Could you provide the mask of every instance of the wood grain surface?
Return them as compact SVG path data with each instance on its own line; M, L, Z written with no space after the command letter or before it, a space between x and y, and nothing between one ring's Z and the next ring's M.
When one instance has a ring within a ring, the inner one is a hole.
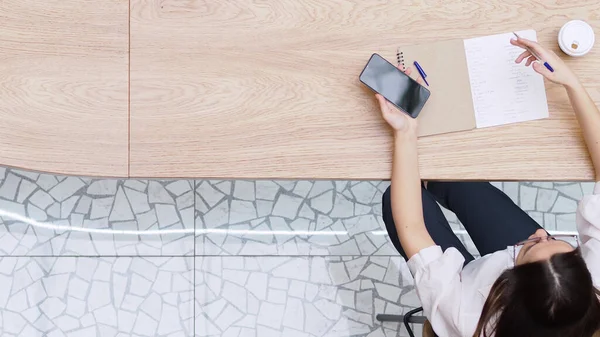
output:
M530 28L536 29L541 42L559 52L556 41L559 28L570 19L582 19L600 28L600 4L597 0L575 1L521 0L459 1L437 0L416 1L308 0L233 0L226 1L131 0L131 130L130 174L137 177L311 178L377 179L390 177L391 147L390 131L380 117L372 94L358 82L358 75L371 53L376 52L392 60L397 46L455 38L467 38ZM565 93L557 85L547 84L551 119L494 128L420 138L421 176L426 179L548 180L588 180L593 178L592 168ZM591 53L579 60L562 55L581 77L596 102L600 104L600 49L597 45Z
M0 164L56 173L98 176L128 176L128 0L1 0L0 5Z

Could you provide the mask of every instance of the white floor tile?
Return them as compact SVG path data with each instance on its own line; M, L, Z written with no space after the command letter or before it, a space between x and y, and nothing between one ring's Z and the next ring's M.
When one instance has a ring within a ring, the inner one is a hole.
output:
M348 336L365 335L379 330L381 325L374 318L378 312L375 301L408 308L420 304L412 286L402 286L400 278L385 275L408 275L407 266L401 257L370 257L348 256L341 260L335 257L265 257L196 257L196 305L200 310L196 312L196 334L200 336L225 336L243 329L250 335L260 336L264 333L286 336L285 332L305 336ZM237 283L232 281L233 274L247 281Z
M166 336L192 336L193 324L193 257L162 257L144 258L140 257L96 258L72 257L2 257L0 261L0 301L3 336L58 336L62 335L103 336L109 331L111 335Z
M42 174L38 177L18 175L16 170L9 170L6 178L0 184L0 238L5 244L0 247L0 256L40 255L55 256L74 255L78 256L111 255L193 255L194 227L194 210L192 181L186 180L171 181L105 180L86 180L74 177L62 177L61 181L55 176Z

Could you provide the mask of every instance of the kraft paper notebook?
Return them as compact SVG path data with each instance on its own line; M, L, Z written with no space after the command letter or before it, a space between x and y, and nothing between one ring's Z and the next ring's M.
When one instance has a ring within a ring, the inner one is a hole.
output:
M532 68L513 62L523 50L510 44L513 33L506 33L463 40L459 39L409 46L398 47L398 62L407 66L412 66L415 59L421 65L427 75L431 95L419 116L419 135L423 136L495 126L544 118L549 116L543 77L535 72ZM521 37L537 41L536 32L532 30L518 32Z

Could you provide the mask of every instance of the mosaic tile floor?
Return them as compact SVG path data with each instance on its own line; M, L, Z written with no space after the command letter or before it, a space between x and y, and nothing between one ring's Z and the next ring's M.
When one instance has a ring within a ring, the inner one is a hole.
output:
M396 323L379 324L375 319L376 313L403 313L419 305L407 267L388 241L381 217L381 195L389 183L378 181L305 181L135 180L101 180L50 175L0 168L0 336L178 336L292 336L358 336L379 337L406 336L406 331ZM574 215L578 200L593 187L592 183L508 183L494 183L550 231L574 232ZM450 211L444 213L469 248L474 249L456 218Z

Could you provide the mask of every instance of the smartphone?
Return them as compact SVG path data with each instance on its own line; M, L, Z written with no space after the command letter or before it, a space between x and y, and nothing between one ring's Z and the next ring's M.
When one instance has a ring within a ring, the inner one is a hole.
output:
M421 85L378 54L373 54L360 75L360 81L372 90L380 94L399 109L414 118L418 116L430 95L430 91Z

